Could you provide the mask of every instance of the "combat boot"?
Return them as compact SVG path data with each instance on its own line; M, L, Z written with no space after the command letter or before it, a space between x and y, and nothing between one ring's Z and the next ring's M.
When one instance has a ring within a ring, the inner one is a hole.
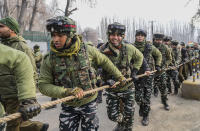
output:
M142 118L143 114L143 105L141 103L139 110L139 116L141 116Z
M42 127L41 131L47 131L49 127L49 124L48 123L44 123Z
M124 131L125 129L125 128L122 123L118 123L114 129L112 130L115 131Z
M154 96L157 97L158 95L158 89L156 88L154 88Z
M145 126L147 126L149 123L149 118L148 114L144 114L142 121L142 125Z
M170 110L170 108L166 100L163 101L164 109L168 111Z

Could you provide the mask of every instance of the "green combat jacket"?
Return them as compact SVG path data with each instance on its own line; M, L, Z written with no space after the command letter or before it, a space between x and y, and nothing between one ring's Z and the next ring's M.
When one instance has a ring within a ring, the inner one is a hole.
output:
M131 77L131 73L132 69L136 69L139 70L143 62L143 56L142 54L137 48L130 44L124 44L123 42L120 49L113 48L112 44L110 43L106 43L106 44L102 46L101 51L103 53L110 59L113 63L122 73L126 78L130 78ZM128 89L133 83L134 82L129 82L123 87L122 88L119 84L116 88L110 89L108 89L108 91L117 92L121 92ZM111 79L112 79L116 81L113 77L108 75L104 72L103 71L104 81Z
M0 95L2 99L11 98L18 98L18 100L26 99L28 98L32 98L36 96L36 90L34 81L33 76L33 69L31 68L31 64L30 60L25 53L21 52L22 51L15 50L9 47L2 44L0 44L0 55L1 53L0 62Z
M151 70L155 70L155 65L160 66L161 66L162 59L162 55L160 51L153 45L151 43L144 41L146 42L135 42L134 45L139 51L140 49L140 52L142 52L144 56L144 60L145 58L147 62L148 63Z
M169 65L172 61L172 57L170 51L170 50L166 45L162 44L161 44L158 46L155 47L158 48L162 55L162 61L161 65L162 69L167 68L168 68Z
M96 78L93 73L90 76L90 78L88 78L88 73L87 69L91 71L92 73L94 70L94 68L101 67L107 71L107 73L112 75L117 79L121 78L122 76L121 72L117 69L107 57L99 52L96 48L82 42L80 43L81 47L77 54L78 55L66 56L58 56L58 54L54 52L50 51L51 52L46 55L45 55L42 62L40 75L39 80L39 89L41 93L50 97L59 98L67 97L66 96L66 89L72 89L76 87L82 88L85 91L90 89L94 87L94 83L92 84L92 80ZM86 96L81 99L77 99L70 101L64 103L64 104L76 107L86 104L92 101L97 98L97 93L94 94ZM89 69L93 69L93 71L92 71Z
M6 39L2 39L1 43L2 41L2 45L3 44L13 48L21 51L26 53L30 59L34 72L34 76L35 82L36 82L38 78L36 70L37 70L36 67L34 56L34 54L31 48L29 48L24 38L20 36L15 36L17 37L11 37Z

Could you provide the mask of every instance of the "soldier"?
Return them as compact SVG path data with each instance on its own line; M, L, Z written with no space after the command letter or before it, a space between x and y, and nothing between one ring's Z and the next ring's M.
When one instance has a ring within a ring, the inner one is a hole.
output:
M191 45L187 45L186 47L189 59L190 60L192 60L194 56L193 49L192 51ZM191 61L187 64L188 66L188 70L191 77L193 72L192 69L192 61Z
M42 59L42 57L43 57L41 52L40 51L40 46L36 44L36 46L35 44L33 48L34 50L34 55L36 66L39 73L39 71Z
M151 96L153 80L153 75L149 75L151 76L148 76L140 78L136 81L135 82L135 87L136 101L139 106L140 106L139 111L139 115L143 117L142 122L143 125L146 126L149 124L149 114L150 110ZM153 71L154 70L158 68L160 68L162 59L162 55L160 51L153 45L150 43L146 41L147 34L145 30L138 29L140 30L136 30L136 42L135 40L134 46L138 49L143 53L144 58L149 66L149 70ZM144 68L141 68L138 73L138 75L146 73Z
M29 58L23 52L15 50L9 47L2 44L0 44L0 55L1 53L0 62L0 81L1 85L0 90L0 101L3 105L6 113L10 114L18 112L18 111L22 113L22 119L20 118L13 120L9 121L7 124L6 131L35 131L38 129L37 128L33 126L27 130L27 128L21 127L20 128L20 124L24 121L26 122L27 120L40 113L41 109L41 107L38 103L36 99L36 88L34 82L33 75L33 71ZM40 128L40 131L44 131L43 129L41 130Z
M186 64L182 64L184 65L180 66L179 71L179 80L181 83L188 78L187 69L187 65ZM183 63L187 62L189 57L187 51L187 49L185 47L185 43L183 42L181 42L181 63Z
M180 88L180 84L179 82L178 75L179 73L176 67L177 66L180 64L181 59L181 55L179 51L177 49L178 41L173 40L172 42L172 39L166 36L164 39L164 43L169 47L172 58L172 62L168 65L171 66L171 69L166 71L167 75L167 83L168 93L172 93L171 84L171 79L173 80L174 88L174 94L177 95L178 93L178 88ZM173 49L172 47L173 44Z
M61 98L73 95L78 98L61 104L62 110L59 117L60 125L60 131L77 131L81 120L81 129L84 131L97 131L99 126L98 123L98 119L96 115L97 109L96 99L97 97L97 92L89 95L83 96L83 91L94 89L96 85L95 67L101 67L107 71L107 73L113 76L123 84L126 80L121 73L112 63L107 57L99 52L96 48L84 43L80 40L79 36L75 34L76 30L76 26L75 22L71 19L67 17L62 16L58 16L47 20L47 31L51 33L52 39L50 48L51 48L50 52L46 55L44 57L41 67L41 71L39 81L39 88L42 94L52 97L57 98Z
M162 70L157 69L158 72L157 72L154 80L155 84L154 86L157 88L159 88L161 95L161 100L165 110L169 110L170 109L168 104L167 101L168 100L167 95L166 88L167 90L166 79L166 72L164 71L168 66L171 63L172 59L171 55L170 54L169 48L165 45L164 46L163 41L164 35L159 33L157 33L153 35L153 45L159 49L162 55L162 59L161 68Z
M101 48L101 52L105 54L118 68L126 78L132 77L134 81L135 79L136 81L136 75L142 64L143 60L143 56L141 52L131 44L124 44L123 40L125 36L125 25L116 22L108 25L107 34L108 38L108 42ZM112 89L107 89L107 96L106 100L107 106L107 112L109 119L113 121L118 123L114 131L132 131L134 120L135 101L134 98L134 85L132 81L123 86L117 86L116 88ZM117 80L112 77L113 76L108 75L104 72L103 71L103 76L105 76L104 82L105 80L108 84L113 82Z
M35 82L36 82L38 78L36 70L35 60L34 59L33 52L27 45L25 39L20 36L19 35L19 25L15 19L11 17L7 17L5 18L0 20L0 36L2 44L6 45L10 47L21 51L26 53L28 56L31 62L33 70L34 70L34 78ZM38 128L36 129L40 131L43 127L48 128L49 125L46 123L37 122L25 121L27 122L23 122L20 126L21 126L21 128L28 130L30 129L30 131L32 127L36 127ZM16 101L14 97L13 101Z

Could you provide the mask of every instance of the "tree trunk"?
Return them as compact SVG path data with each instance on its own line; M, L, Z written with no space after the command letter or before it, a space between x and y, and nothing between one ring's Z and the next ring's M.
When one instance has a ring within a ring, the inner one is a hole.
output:
M22 0L20 13L18 18L18 22L20 26L20 27L22 31L24 27L23 26L24 22L23 24L24 18L24 16L27 9L28 3L28 1L26 0Z
M69 16L69 6L71 1L69 0L67 0L67 2L65 10L65 16Z
M4 0L4 14L3 12L4 16L5 17L9 16L9 12L7 0Z
M34 4L32 15L29 26L29 31L31 31L33 26L34 19L36 15L38 6L39 0L35 0L35 6Z

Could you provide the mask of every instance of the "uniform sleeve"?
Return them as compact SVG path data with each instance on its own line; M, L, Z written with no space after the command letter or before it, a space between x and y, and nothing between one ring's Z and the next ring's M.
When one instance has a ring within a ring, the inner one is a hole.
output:
M112 75L117 79L118 79L123 76L122 75L121 73L115 65L114 67L114 65L105 55L101 53L94 47L88 46L89 58L92 63L93 61L95 66L96 65L102 68L111 75Z
M45 56L42 62L40 70L39 85L39 89L41 93L47 96L57 98L62 98L64 95L65 91L64 87L57 86L53 84L54 80L53 78L52 67L52 63L51 65L50 60L48 56L46 58Z
M152 46L152 55L155 61L155 65L161 66L162 60L162 55L160 51L159 52L159 48L158 50L155 46Z
M16 81L18 93L18 99L20 100L29 98L36 97L36 90L35 83L33 77L33 71L30 60L27 55L23 54L20 54L17 58L17 59L14 64L13 71L16 78Z
M167 46L166 49L166 60L165 64L168 66L172 61L172 57L170 51L170 50Z
M132 58L132 59L134 62L132 66L134 68L138 70L139 70L142 65L143 61L143 54L135 47L131 45L129 45L128 48L130 51L128 51L132 54L130 54Z

